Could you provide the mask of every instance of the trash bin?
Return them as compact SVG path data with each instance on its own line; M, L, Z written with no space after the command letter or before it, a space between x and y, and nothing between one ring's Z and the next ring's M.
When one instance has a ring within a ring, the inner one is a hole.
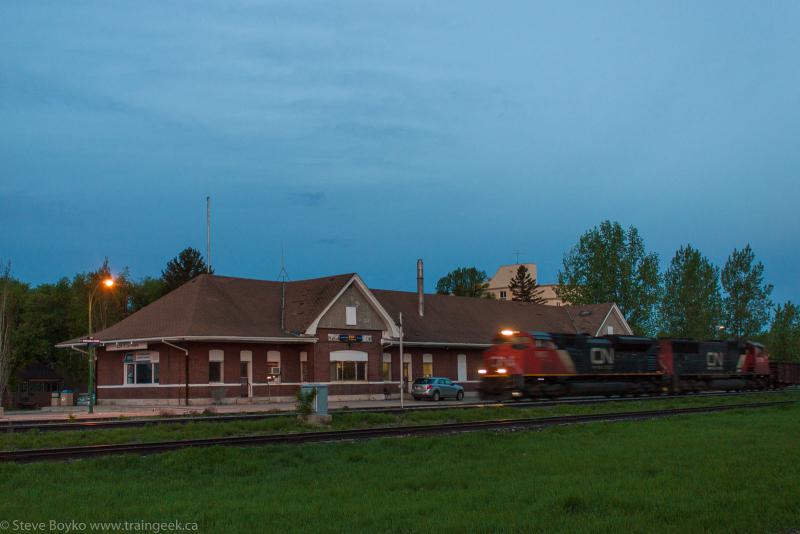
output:
M76 404L78 406L89 406L89 397L88 393L81 393L77 395ZM96 399L96 395L93 394L93 404L95 405L97 404Z
M303 394L307 394L312 390L316 389L316 394L313 407L314 413L321 415L328 415L328 385L324 384L308 384L300 386Z
M70 389L65 389L61 391L60 400L60 406L72 406L74 402L74 392Z
M61 394L57 391L51 393L51 405L52 407L56 407L60 406L60 396Z

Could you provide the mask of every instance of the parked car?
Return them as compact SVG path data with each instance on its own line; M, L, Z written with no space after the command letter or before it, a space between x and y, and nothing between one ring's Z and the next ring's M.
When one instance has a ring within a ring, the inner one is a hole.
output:
M412 394L415 400L426 399L431 399L435 401L446 398L454 398L459 401L464 398L464 388L460 385L453 382L449 378L432 377L427 378L419 378L415 380L412 386Z

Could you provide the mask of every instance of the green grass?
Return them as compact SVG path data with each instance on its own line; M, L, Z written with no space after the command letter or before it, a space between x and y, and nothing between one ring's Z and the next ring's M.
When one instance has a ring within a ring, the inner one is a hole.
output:
M469 409L438 410L410 412L402 414L339 412L334 415L332 424L328 428L333 430L387 426L430 424L512 418L527 418L629 411L654 410L675 407L687 407L785 400L800 400L800 391L765 395L759 394L725 397L696 397L672 399L618 402L613 401L587 405L561 405L546 407L518 408L491 406ZM198 421L186 424L154 424L143 427L110 429L48 432L35 431L14 433L0 432L0 450L11 450L118 443L149 442L216 437L319 430L303 424L293 416L280 416L260 420L223 422Z
M129 520L199 522L199 532L285 532L289 531L358 532L394 531L457 532L741 532L746 533L789 532L800 527L800 457L800 406L790 406L686 416L640 422L598 423L520 432L483 432L442 437L381 439L365 442L187 450L145 457L121 456L68 463L0 464L0 520L46 521L51 520L102 521Z

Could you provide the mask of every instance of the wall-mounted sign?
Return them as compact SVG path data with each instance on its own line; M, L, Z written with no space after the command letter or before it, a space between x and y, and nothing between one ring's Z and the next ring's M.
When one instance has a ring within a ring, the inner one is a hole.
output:
M372 342L372 335L367 334L367 335L340 334L339 334L328 334L328 342L342 342L346 343L367 342Z
M107 344L105 348L108 351L121 351L142 350L147 349L147 343L116 343L112 344Z

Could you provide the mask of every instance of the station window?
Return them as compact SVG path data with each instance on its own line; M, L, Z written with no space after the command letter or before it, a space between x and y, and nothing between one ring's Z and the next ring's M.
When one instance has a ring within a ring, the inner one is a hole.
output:
M382 379L385 381L391 381L391 362L388 362L384 361L383 363L382 361Z
M209 361L209 382L212 383L216 382L218 383L222 381L222 362L214 361Z
M432 363L430 362L424 362L422 365L422 373L424 377L429 377L433 376L433 372Z
M142 362L126 363L126 384L159 384L159 362L144 361Z
M330 365L330 381L367 381L367 362L357 361L332 361Z
M307 352L300 352L300 382L304 382L308 381L308 357Z
M500 300L507 300L507 292L505 291L500 291Z
M224 351L219 349L213 349L209 351L209 383L220 383L224 382Z

